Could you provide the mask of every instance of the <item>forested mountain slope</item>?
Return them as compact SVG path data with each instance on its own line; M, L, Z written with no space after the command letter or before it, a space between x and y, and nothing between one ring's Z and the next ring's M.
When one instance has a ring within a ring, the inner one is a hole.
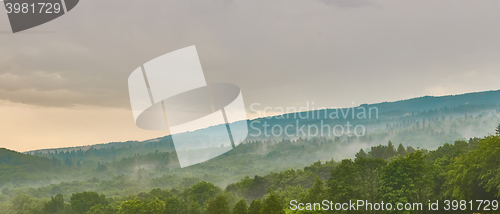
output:
M420 114L423 116L418 119L440 116L461 115L468 112L469 114L487 109L500 109L500 89L493 91L489 91L469 93L457 95L439 96L427 96L392 102L387 102L371 104L365 104L358 106L367 110L371 108L376 108L379 115L372 115L373 120L362 120L363 123L379 125L387 125L384 123L387 118L403 117L413 113L415 116ZM58 148L37 150L26 152L32 154L60 153L78 151L82 152L91 149L97 150L101 149L116 150L118 149L123 150L122 154L129 157L136 154L145 154L151 151L151 147L162 152L169 152L174 151L171 136L164 136L153 139L142 141L113 142L77 147ZM302 114L305 115L310 115L309 118L301 120L297 113L284 113L280 118L276 117L257 118L249 121L249 125L252 121L260 121L265 120L271 126L275 124L288 124L295 123L297 119L306 122L316 122L322 119L330 119L327 117L334 111L326 106L328 109L325 117L325 110L311 110ZM338 120L344 120L352 117L357 112L345 109L335 109L340 112ZM312 114L322 116L319 118L311 118ZM124 151L132 147L134 152L130 151ZM259 124L255 124L255 127L262 129ZM249 137L255 139L266 137L253 137ZM202 133L204 130L199 130L198 132ZM359 119L354 122L361 122Z
M302 169L290 169L261 176L246 177L235 183L228 185L225 189L205 181L185 181L184 185L173 188L154 188L147 190L135 188L134 182L115 178L112 182L95 180L91 182L112 188L122 187L129 190L131 194L110 197L107 193L84 190L70 194L62 192L63 185L56 185L51 189L41 188L28 193L14 195L11 201L0 203L0 207L5 213L52 214L88 213L93 214L135 213L140 214L156 213L195 214L243 214L294 213L298 214L309 213L344 213L339 210L320 210L312 205L326 200L336 203L356 203L358 199L376 204L383 201L391 204L392 209L372 210L356 206L356 213L415 213L497 213L500 189L498 159L500 148L500 138L496 136L488 136L484 138L474 138L467 141L459 141L441 146L436 151L420 150L395 144L379 145L356 153L355 158L338 161L317 162ZM472 201L473 206L466 205L462 206L457 202L446 204L446 200L461 200ZM49 198L37 198L35 193L49 191L56 196ZM436 207L439 212L427 209L429 202L441 201ZM399 203L412 205L408 210L396 210ZM302 208L310 211L297 210L297 203L303 203ZM476 200L487 203L478 204Z
M28 181L41 180L45 179L40 173L44 174L48 172L55 172L54 164L59 162L59 160L55 159L52 160L47 158L24 154L9 150L4 148L0 148L0 184L8 182L21 182Z

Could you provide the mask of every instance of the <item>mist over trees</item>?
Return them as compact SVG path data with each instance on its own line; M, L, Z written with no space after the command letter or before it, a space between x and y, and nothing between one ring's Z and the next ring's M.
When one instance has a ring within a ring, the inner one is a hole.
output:
M340 161L318 162L306 167L302 170L289 170L251 178L245 178L223 189L208 182L202 181L186 188L154 189L149 191L109 198L95 192L84 192L74 193L68 198L58 194L48 199L34 197L26 194L15 195L8 203L1 206L8 213L48 213L55 214L78 213L125 213L137 213L141 214L158 213L210 214L215 213L237 214L298 213L342 213L337 211L305 211L293 210L292 200L303 203L320 203L324 200L330 200L339 203L346 203L357 200L367 200L373 202L383 201L387 203L421 203L426 207L430 201L443 200L498 200L500 195L500 182L497 178L500 174L499 163L500 137L491 135L481 139L475 138L468 141L457 141L453 144L446 144L433 151L418 149L402 155L394 148L388 145L370 147L368 154L362 155L357 154L355 159L345 159ZM355 213L401 213L397 211L375 211L362 208ZM444 204L440 204L440 213L461 213L464 211L444 210ZM426 209L409 211L406 213L432 213ZM381 154L393 154L393 156L383 158L377 157ZM327 171L329 176L321 178ZM469 212L478 210L466 208ZM497 211L487 212L480 213L493 213Z
M362 136L347 134L340 136L297 136L291 138L284 136L249 136L246 141L227 153L208 161L180 170L172 138L167 136L142 142L130 141L71 148L46 149L23 154L0 148L0 210L6 213L92 213L181 213L185 214L228 213L260 214L265 213L341 213L335 212L290 210L290 200L306 203L320 203L324 200L347 203L354 200L419 203L426 205L429 201L444 200L497 200L499 196L500 177L497 160L500 142L498 137L500 126L500 107L497 103L485 102L487 95L469 102L462 102L465 97L448 97L441 103L431 98L421 98L426 101L415 106L409 105L418 101L413 100L372 105L379 107L380 115L376 118L349 121L354 125L363 124L368 132ZM297 121L268 117L255 119L273 125L285 126ZM331 125L347 122L343 119L335 120L300 120L309 126L322 123ZM208 145L201 133L191 140ZM368 210L361 210L356 213L400 213ZM461 211L445 211L440 208L440 213L465 213ZM431 213L413 210L406 213ZM203 149L191 152L203 154Z

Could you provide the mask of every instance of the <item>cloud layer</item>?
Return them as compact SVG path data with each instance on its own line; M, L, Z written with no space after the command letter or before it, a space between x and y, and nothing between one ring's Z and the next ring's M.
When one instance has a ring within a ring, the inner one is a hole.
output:
M212 82L229 82L239 85L245 95L247 105L258 102L265 106L299 106L310 100L324 106L347 106L355 104L396 100L416 96L498 89L499 85L489 79L499 78L500 58L500 30L497 26L500 15L496 9L500 3L496 1L470 2L417 0L392 2L361 0L328 0L306 1L299 0L263 1L217 0L201 1L149 1L110 0L106 1L83 1L67 15L37 28L18 34L10 34L6 17L0 20L0 81L0 99L34 105L66 107L81 105L107 106L129 108L127 81L128 75L141 64L162 54L192 45L197 45L207 81ZM451 78L466 75L473 72L473 76L466 78Z

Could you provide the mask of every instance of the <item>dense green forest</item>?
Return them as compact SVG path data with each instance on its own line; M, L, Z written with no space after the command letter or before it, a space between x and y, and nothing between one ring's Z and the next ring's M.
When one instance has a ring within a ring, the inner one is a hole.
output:
M171 135L145 141L116 142L79 147L48 149L27 152L23 154L0 148L0 213L284 213L324 213L316 211L295 211L290 209L290 201L295 200L299 203L313 203L323 199L339 202L359 199L372 201L424 203L439 200L442 207L445 200L492 200L498 198L497 172L495 168L499 160L495 159L498 137L491 136L500 122L499 91L493 91L445 97L426 97L395 102L359 106L364 108L377 107L378 114L370 118L361 118L351 109L340 110L339 118L330 117L339 109L316 110L308 112L309 115L322 115L327 117L302 118L296 113L265 117L247 121L251 128L248 138L234 149L220 156L205 162L180 169L175 149ZM294 136L265 134L265 126L285 126L299 122L304 125L337 124L351 123L355 125L362 124L366 129L366 134L359 137L349 132L339 136L313 135L307 132L300 134L293 131ZM190 141L210 145L204 130L197 130ZM349 211L341 213L391 213L379 211ZM425 210L421 212L411 211L393 213L429 213ZM471 213L466 211L449 211L453 213ZM204 153L202 149L190 151Z
M339 203L348 203L352 200L368 200L374 202L383 201L387 203L421 203L427 208L428 201L463 200L498 200L500 193L500 158L500 137L491 135L481 139L475 138L444 145L433 151L391 144L374 146L366 152L362 149L353 158L336 161L317 162L300 170L291 169L262 176L246 177L239 181L229 185L224 189L205 181L196 181L188 186L162 189L156 188L146 191L131 192L120 196L109 197L104 194L90 191L77 192L66 196L53 189L52 197L48 198L35 197L26 193L15 194L9 201L2 204L3 213L119 213L152 214L169 213L181 214L208 213L226 214L283 213L342 213L337 211L293 211L289 201L295 200L304 203L320 203L324 200L330 200ZM440 203L438 213L470 213L478 207L477 203L471 211L468 205L452 207L447 212L445 203ZM361 209L347 213L431 213L427 210L391 211L372 211ZM488 207L493 210L480 213L497 213L498 204L491 203ZM132 188L126 185L120 186L110 186L109 188ZM1 190L8 195L9 190Z
M468 105L451 108L433 109L411 114L407 112L403 114L391 112L366 122L367 134L363 136L348 135L336 136L319 136L313 137L301 136L293 138L280 137L250 136L239 146L225 154L206 162L186 168L180 169L173 143L170 136L142 142L111 143L107 146L99 145L86 148L60 149L28 152L29 155L16 154L20 157L28 157L39 156L38 161L30 161L44 165L21 164L2 160L0 167L5 168L7 173L0 175L0 188L25 189L32 187L43 187L48 188L52 185L62 183L69 186L73 181L108 180L115 180L122 177L134 179L140 177L145 181L135 185L139 188L172 187L181 182L169 182L163 185L161 180L184 180L202 179L223 187L246 176L263 175L288 169L299 169L321 160L352 158L359 149L381 144L386 144L389 140L396 143L403 143L408 146L432 150L445 143L477 136L485 136L494 132L493 127L500 122L500 113L496 106L485 105ZM286 120L269 117L260 120L278 123L286 122ZM2 150L0 154L8 154L7 150ZM77 191L82 187L72 187ZM116 189L116 195L122 194Z

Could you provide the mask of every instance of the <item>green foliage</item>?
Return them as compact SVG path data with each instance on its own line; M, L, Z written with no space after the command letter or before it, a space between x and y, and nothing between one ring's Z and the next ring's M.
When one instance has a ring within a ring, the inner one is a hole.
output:
M188 214L200 214L202 213L200 204L196 201L193 200L189 205L188 210Z
M16 214L37 214L44 209L45 205L45 201L34 198L31 197L25 194L15 195L11 200L12 208L12 210L14 210Z
M255 199L261 198L266 194L268 189L277 190L283 190L288 187L294 187L299 185L305 188L311 188L313 185L317 177L327 179L332 169L334 169L337 163L333 161L328 161L323 164L318 161L311 165L304 168L304 170L288 170L278 173L271 173L264 177L256 176L253 179L246 177L237 183L231 184L226 187L226 191L236 193L248 201Z
M214 197L216 195L221 193L222 191L220 188L211 183L204 181L197 183L187 190L189 193L189 195L201 205L210 198Z
M156 197L153 201L149 202L148 206L149 212L149 214L161 214L165 212L166 208L165 209L166 203L162 201L157 198Z
M113 207L109 206L105 206L101 204L97 204L93 206L92 206L88 212L86 213L89 214L116 214L117 212Z
M54 197L51 197L51 200L45 204L45 205L43 209L43 213L50 214L54 214L59 213L63 211L65 206L64 202L64 198L63 195L59 194Z
M252 200L252 201L248 209L248 214L262 214L261 210L263 209L263 204L261 200L259 199L255 200Z
M397 152L400 156L404 156L406 155L406 151L403 145L400 143L398 147Z
M500 160L500 137L489 136L482 139L473 138L468 141L457 141L453 144L446 144L433 151L405 149L406 154L401 156L402 145L398 146L398 152L391 146L374 146L371 151L379 149L371 154L380 154L387 159L375 158L371 155L362 155L361 149L355 159L344 159L338 163L333 161L322 163L316 162L302 170L287 170L262 176L257 176L253 179L246 177L239 182L227 185L225 191L210 182L202 181L180 189L162 189L156 188L124 198L116 198L112 204L119 205L113 208L105 197L94 192L85 192L73 194L70 199L70 205L64 203L64 197L60 194L52 197L47 202L24 194L16 194L10 201L12 206L5 208L20 213L46 213L65 214L69 213L108 214L114 213L125 214L133 213L144 214L208 214L212 213L253 214L293 213L300 214L322 214L328 212L318 211L293 211L286 208L289 200L298 200L305 203L321 203L325 198L342 204L354 200L361 199L375 202L380 201L395 203L423 203L426 207L429 200L462 199L498 200L500 181ZM106 186L112 188L129 185L124 177L117 177L113 183L104 180ZM65 188L57 188L53 186L47 191L58 192L66 192ZM13 194L11 189L6 187L1 191L7 194ZM252 198L248 208L245 196ZM329 176L323 182L324 172L329 172ZM392 151L392 157L388 157L387 151ZM415 211L406 211L403 213L418 213ZM397 213L392 210L383 213ZM366 213L363 209L359 213ZM270 192L266 194L259 191ZM97 180L90 182L102 182Z
M386 165L386 161L381 159L363 159L356 159L355 163L357 175L353 178L358 182L357 186L358 190L354 191L359 193L358 198L360 198L372 201L379 201L380 198L379 193L379 180L380 174L382 170Z
M500 137L496 136L489 136L480 141L479 148L475 150L455 158L449 168L450 169L447 174L449 179L447 183L449 188L448 195L459 198L478 198L473 194L483 190L480 189L483 188L487 192L494 191L497 197L500 196L500 170L498 167L500 163L499 156L500 158Z
M54 170L53 164L51 160L47 158L30 155L23 154L2 148L0 148L0 186L8 182L13 183L19 183L31 181L47 181L49 176L43 173L49 172L53 174ZM41 173L44 176L40 176ZM53 160L57 162L59 161Z
M106 208L105 206L101 204L97 204L97 205L92 206L88 212L86 213L89 214L105 214L106 212Z
M325 200L325 196L324 185L323 181L318 177L312 188L307 191L307 195L305 197L303 201L306 201L310 203L319 203L323 200Z
M78 214L83 214L87 213L90 209L92 207L98 204L106 205L109 203L106 199L105 195L99 195L98 193L94 192L84 192L82 193L76 193L72 195L70 199L71 209L73 213Z
M386 159L397 155L397 154L406 153L401 143L399 147L398 148L398 152L394 147L394 146L391 141L389 141L387 146L383 145L380 145L375 147L371 147L371 149L369 153L369 157L373 158L377 158ZM402 146L402 150L401 148Z
M232 214L247 214L248 212L248 208L247 203L244 199L240 199L242 200L238 201L233 209Z
M97 168L96 169L97 172L100 172L107 171L107 166L105 164L101 164L99 161Z
M367 158L368 156L364 150L363 149L359 149L361 150L355 155L356 159L361 158Z
M231 214L231 213L228 202L225 196L223 195L219 195L213 201L209 203L207 210L207 214Z
M276 194L272 192L269 196L269 197L264 200L264 203L261 209L261 213L272 214L285 214L283 203Z
M380 192L382 200L395 204L398 203L425 203L427 200L427 196L431 188L431 184L430 173L432 173L431 168L424 160L424 156L421 151L417 151L404 157L400 156L395 160L389 163L384 168L380 180ZM388 213L396 213L396 211L388 211Z
M181 214L186 213L188 208L186 204L175 196L168 198L165 202L165 212L171 214Z
M129 200L122 202L118 210L117 214L145 214L149 211L148 210L147 204L146 204L141 201L137 199L131 199L133 200Z
M358 183L355 178L357 174L356 167L353 161L349 159L346 159L341 161L340 165L332 171L330 177L327 182L328 189L328 193L330 200L335 201L339 203L345 203L355 199L358 193L356 192L360 190L356 189Z

